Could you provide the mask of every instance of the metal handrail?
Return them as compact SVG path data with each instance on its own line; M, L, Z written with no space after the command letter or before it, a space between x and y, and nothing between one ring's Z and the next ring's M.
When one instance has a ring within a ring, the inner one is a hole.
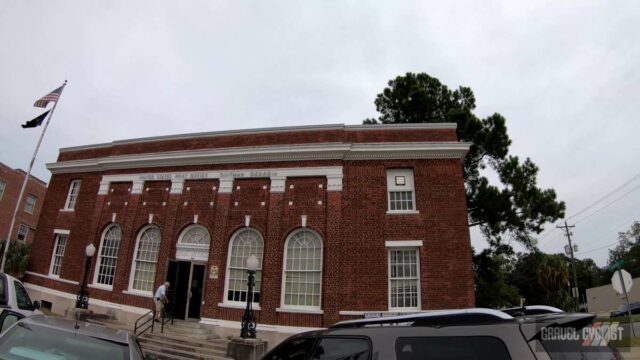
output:
M135 321L134 329L134 333L136 336L142 334L148 330L151 329L151 333L153 333L154 325L155 314L155 310L150 310ZM144 318L150 315L151 315L151 317L146 319ZM143 320L146 320L140 324L138 323ZM150 322L151 324L149 325L146 324ZM141 328L147 325L144 329ZM140 330L140 332L137 331Z
M169 311L167 310L167 306L165 305L161 311L162 316L161 323L161 333L165 332L164 331L164 325L170 322L172 326L174 323L173 306L171 306ZM171 316L167 317L167 312Z

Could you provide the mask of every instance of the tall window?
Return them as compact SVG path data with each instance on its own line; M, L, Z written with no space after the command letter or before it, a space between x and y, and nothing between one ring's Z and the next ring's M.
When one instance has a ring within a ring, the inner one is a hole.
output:
M119 225L115 224L110 226L104 231L101 243L98 261L98 270L95 275L94 283L101 285L113 286L114 279L117 261L118 252L121 239L121 230Z
M390 309L401 309L414 310L420 308L419 297L419 267L418 258L419 256L418 249L413 248L389 249L389 279Z
M255 275L255 283L252 302L259 303L260 297L262 265L263 259L263 241L262 237L257 231L248 228L239 231L233 237L230 243L230 248L228 260L226 295L225 302L236 302L245 303L247 299L247 276L246 259L251 255L255 255L259 261L259 265Z
M130 289L148 292L152 292L153 290L158 254L161 240L160 231L156 226L150 226L142 230L138 237L136 248L136 255L134 263L133 277Z
M37 200L37 198L33 195L28 195L25 202L24 209L25 212L32 214L34 213Z
M26 242L26 241L28 234L29 228L28 226L24 224L20 224L19 229L18 227L17 238L16 236L17 241L22 242Z
M296 232L291 235L286 242L285 255L283 307L296 308L320 309L321 299L322 269L322 242L319 236L315 232L305 229Z
M388 204L388 211L393 213L410 212L415 212L415 191L413 171L410 169L388 169L387 174Z
M3 196L6 186L6 182L4 180L0 180L0 201L3 197Z
M81 180L72 180L70 184L69 190L67 198L65 205L65 210L70 210L74 209L78 195L80 190Z
M56 234L55 239L54 251L53 252L50 271L50 275L59 276L60 274L60 270L68 238L68 234Z

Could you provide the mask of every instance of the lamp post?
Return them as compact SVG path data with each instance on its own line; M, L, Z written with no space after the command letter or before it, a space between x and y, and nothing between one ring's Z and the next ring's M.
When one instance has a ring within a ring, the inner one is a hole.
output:
M251 255L246 259L246 264L248 275L248 281L247 302L245 311L242 319L241 330L241 338L256 338L256 322L252 310L253 292L253 288L255 284L255 274L259 264L259 260L255 255Z
M76 308L87 309L88 307L87 275L88 275L92 257L94 256L96 250L93 244L89 244L85 249L85 267L83 281L80 288L78 295L77 294Z

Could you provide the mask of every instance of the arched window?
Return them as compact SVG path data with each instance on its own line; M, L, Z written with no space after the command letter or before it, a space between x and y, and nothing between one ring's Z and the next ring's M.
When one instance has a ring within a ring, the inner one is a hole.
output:
M291 234L287 240L285 246L283 288L282 304L284 308L315 309L320 309L321 301L322 269L322 240L318 234L308 229L301 229Z
M226 295L224 301L228 303L231 302L246 303L247 299L247 275L246 260L250 255L254 255L258 258L259 262L258 268L255 275L255 285L253 291L253 303L259 303L260 299L261 279L263 256L263 239L259 232L249 228L245 228L235 233L230 241L225 291Z
M209 245L210 239L209 232L202 226L195 225L186 229L182 235L179 241L181 244L198 245Z
M180 260L195 261L201 261L205 262L208 261L210 241L210 236L209 232L204 226L193 224L184 229L179 237L176 247L176 259Z
M98 260L97 259L98 269L95 273L94 284L103 285L110 287L114 286L113 285L119 248L121 240L121 229L119 225L113 224L106 228L103 234L101 241Z
M132 273L133 275L130 285L130 289L139 291L152 292L155 278L158 254L161 241L161 237L160 230L155 226L149 226L142 229L139 234L136 245L135 256Z

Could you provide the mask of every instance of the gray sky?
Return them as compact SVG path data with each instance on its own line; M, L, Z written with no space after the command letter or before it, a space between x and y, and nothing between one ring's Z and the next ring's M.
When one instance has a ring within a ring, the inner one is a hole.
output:
M640 111L640 50L639 33L640 3L633 1L453 1L438 5L420 1L152 1L34 1L0 0L0 162L26 169L42 128L24 130L19 125L41 113L31 106L35 100L69 80L44 141L33 174L47 181L50 175L43 164L55 161L58 148L132 138L182 133L263 127L333 123L360 124L364 118L377 116L373 102L388 80L407 71L428 73L449 86L469 85L476 94L479 117L499 112L507 119L513 154L531 158L540 167L539 182L542 187L553 187L568 206L567 216L573 215L640 173L637 115ZM607 256L606 248L588 252L616 242L616 232L625 230L640 217L640 177L587 211L569 219L569 223L579 222L573 233L582 257L591 257L604 266ZM565 241L558 229L542 235L541 249L551 252L561 251ZM471 235L475 248L484 248L484 241L476 234ZM618 198L613 204L588 216Z

